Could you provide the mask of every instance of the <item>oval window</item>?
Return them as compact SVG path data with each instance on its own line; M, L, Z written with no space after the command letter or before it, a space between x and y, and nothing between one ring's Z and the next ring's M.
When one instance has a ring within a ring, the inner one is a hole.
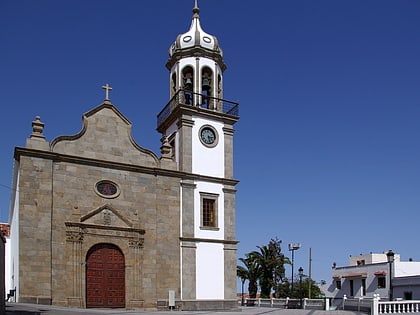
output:
M192 37L188 35L189 36L185 36L183 39L184 42L188 42L191 41Z
M97 183L96 184L95 189L96 187L96 192L101 196L107 198L114 198L118 196L119 194L119 190L118 186L114 183L110 181L105 180Z

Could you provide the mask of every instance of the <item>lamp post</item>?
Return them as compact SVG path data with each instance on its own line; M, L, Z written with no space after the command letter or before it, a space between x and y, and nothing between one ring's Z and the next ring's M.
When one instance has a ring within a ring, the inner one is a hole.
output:
M244 288L245 278L241 278L241 306L244 306Z
M296 244L288 244L289 251L293 252L292 253L292 269L291 286L291 297L293 297L294 285L294 251L299 249L301 246L302 245L298 243Z
M302 300L303 298L302 285L303 269L301 266L298 270L299 274L299 283L300 299L300 307L302 310L303 306Z
M393 299L393 294L392 277L392 273L394 258L395 253L391 250L390 250L386 253L387 257L387 260L389 264L389 301L392 301Z

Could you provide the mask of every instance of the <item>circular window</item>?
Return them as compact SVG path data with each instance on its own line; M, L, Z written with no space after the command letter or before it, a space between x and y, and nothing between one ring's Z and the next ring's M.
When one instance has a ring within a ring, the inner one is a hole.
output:
M110 181L104 180L97 183L96 182L95 188L96 192L102 197L107 198L114 198L118 196L120 192L118 186L114 183Z

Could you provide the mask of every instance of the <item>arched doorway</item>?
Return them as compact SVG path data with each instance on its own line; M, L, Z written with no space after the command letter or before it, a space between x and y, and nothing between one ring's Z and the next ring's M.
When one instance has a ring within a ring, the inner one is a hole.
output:
M124 256L120 249L116 246L111 244L97 244L88 251L86 262L86 308L125 308L125 261Z

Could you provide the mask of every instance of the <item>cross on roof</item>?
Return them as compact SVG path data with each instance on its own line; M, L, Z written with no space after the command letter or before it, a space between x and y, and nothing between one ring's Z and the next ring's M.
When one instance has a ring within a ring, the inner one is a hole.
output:
M105 89L105 100L109 100L109 91L113 89L112 88L108 83L104 85L103 84L102 88Z

